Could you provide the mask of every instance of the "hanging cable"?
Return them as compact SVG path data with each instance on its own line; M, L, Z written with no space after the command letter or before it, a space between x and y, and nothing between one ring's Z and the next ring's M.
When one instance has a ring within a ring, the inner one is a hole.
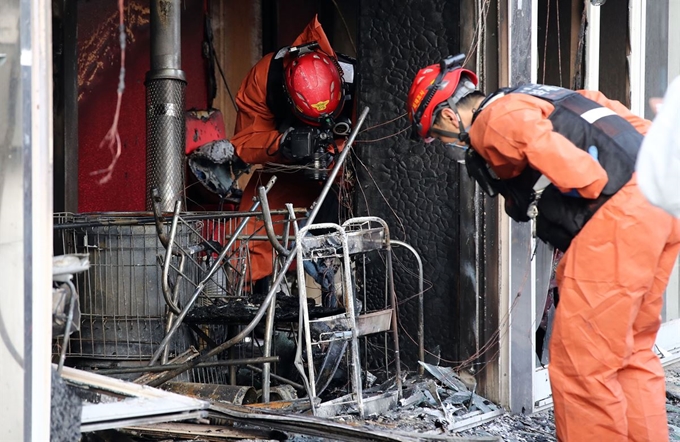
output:
M559 0L556 0L556 8L557 28L558 50L558 61L559 83L560 88L563 86L562 69L561 40L560 23L560 7Z
M118 27L119 33L119 44L121 52L120 59L120 65L118 82L116 107L112 124L107 133L100 143L99 148L107 146L112 155L111 163L105 168L91 172L90 175L103 175L98 184L104 184L110 181L117 162L120 157L122 150L122 145L118 128L121 110L123 93L125 88L126 44L126 31L124 21L124 0L118 0L119 23Z
M465 67L470 60L473 53L476 53L477 49L479 45L480 35L480 30L484 27L490 7L490 0L483 0L484 4L482 5L475 29L473 39L467 52L466 57L463 63Z
M214 54L214 47L212 50L215 57L215 61L226 89L235 110L238 112L238 108L236 102L232 93L229 87L223 71L220 63L216 56Z
M355 143L370 143L380 141L391 138L395 137L411 129L410 125L409 127L404 128L392 134L382 137L374 139L366 140L356 140Z
M355 57L357 53L357 50L348 25L342 12L336 0L332 0L333 3L342 21L350 43L354 51Z
M385 125L391 123L407 116L407 113L404 113L400 115L399 116L387 121L371 126L368 127L359 132L360 133L366 132Z
M543 72L542 79L541 83L546 84L546 74L547 56L548 38L549 30L550 12L550 8L551 0L547 0L547 11L545 23L544 43L543 60L543 66L542 68Z
M227 80L220 63L216 53L213 41L212 24L211 16L212 10L210 6L211 1L208 1L208 11L206 11L206 26L209 27L208 32L208 44L209 48L210 56L213 60L217 66L224 84L226 90L229 96L233 106L238 113L238 108L236 102L228 84Z
M559 79L557 83L561 88L563 85L562 62L561 44L560 9L559 0L555 0L556 4L556 25L557 33L558 71ZM546 83L547 54L549 30L550 14L550 9L552 0L547 0L547 9L545 25L543 59L543 67L542 84Z

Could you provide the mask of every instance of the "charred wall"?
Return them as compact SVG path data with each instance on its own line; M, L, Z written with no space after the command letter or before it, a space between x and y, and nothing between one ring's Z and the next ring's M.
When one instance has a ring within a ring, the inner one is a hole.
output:
M477 192L462 166L455 161L450 149L438 143L427 145L409 140L408 120L405 115L405 101L410 83L419 68L440 61L443 57L460 52L460 3L443 0L364 0L360 4L358 41L359 109L369 105L371 109L366 124L366 128L391 121L362 133L356 146L354 164L356 171L355 211L357 215L380 216L390 224L392 237L410 243L423 257L425 278L425 347L429 351L441 347L442 365L457 365L448 361L462 361L474 354L485 337L486 308L484 304L482 264L479 259L483 254L484 214L489 205ZM400 305L402 361L411 369L417 368L417 348L414 343L417 333L417 302L409 301ZM403 249L396 249L395 280L398 297L405 299L417 293L416 263ZM369 277L367 283L369 299L377 304L382 302L384 279L381 260L375 259L368 265ZM495 218L485 224L493 225Z

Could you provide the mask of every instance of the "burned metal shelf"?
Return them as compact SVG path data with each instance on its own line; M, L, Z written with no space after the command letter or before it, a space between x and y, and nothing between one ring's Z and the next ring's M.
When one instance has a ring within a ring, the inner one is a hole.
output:
M218 306L203 306L193 308L187 315L185 319L185 323L202 325L213 324L241 324L250 322L255 316L260 306L244 301L241 300L237 301L228 301L226 304ZM285 298L276 302L279 304L275 310L274 318L275 322L297 322L299 319L299 307L296 302L297 298ZM318 318L336 315L343 313L345 309L337 308L333 309L316 306L309 306L310 317Z
M347 251L350 255L362 253L366 253L371 251L384 249L387 245L386 241L385 230L381 227L377 227L346 232L348 246ZM317 257L318 251L323 251L340 256L339 251L341 248L341 237L339 233L335 232L324 235L306 236L302 240L303 255Z
M391 308L377 311L356 316L356 325L358 338L360 337L376 333L385 332L390 330L393 311ZM341 331L334 331L326 333L322 333L320 339L317 343L340 339L351 339L350 324L349 319L343 315L337 315L311 320L309 322L327 322L339 326Z

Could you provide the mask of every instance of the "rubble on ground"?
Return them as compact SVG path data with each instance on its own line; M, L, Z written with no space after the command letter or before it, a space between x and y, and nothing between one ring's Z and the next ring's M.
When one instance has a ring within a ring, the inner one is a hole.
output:
M669 427L669 439L672 441L680 441L680 363L677 363L666 368L665 372L666 376L666 382L667 400L666 404Z
M473 436L501 436L504 442L541 442L556 441L554 419L552 410L546 410L529 416L506 414L493 421L462 433L460 435ZM669 440L674 441L680 441L680 364L676 364L666 367L667 400L666 404L669 428Z
M320 442L334 440L350 440L363 432L368 440L443 440L523 442L556 442L553 410L547 410L531 415L517 415L511 414L475 393L475 384L461 377L450 368L422 364L426 370L423 376L412 374L404 378L402 399L397 402L384 401L379 403L376 413L360 420L356 409L351 406L335 408L338 414L323 419L309 416L309 407L298 408L290 414L289 418L269 412L261 403L252 410L256 425L248 430L246 420L225 420L229 424L220 426L205 420L201 423L171 424L156 424L120 429L120 434L130 441L151 440L196 440L196 437L213 435L204 440L221 440L241 435L243 440L281 440L283 434L288 440L298 442ZM680 441L680 364L666 368L667 390L667 405L670 440ZM394 379L365 390L366 403L370 402L372 398L390 397L396 390ZM257 418L270 421L269 438L262 439L262 422ZM328 437L320 436L319 423L326 421L328 428ZM351 427L356 434L330 435ZM307 426L299 434L294 430L295 425ZM235 408L236 417L248 407ZM276 425L289 419L281 428ZM91 438L91 434L83 440L100 440Z

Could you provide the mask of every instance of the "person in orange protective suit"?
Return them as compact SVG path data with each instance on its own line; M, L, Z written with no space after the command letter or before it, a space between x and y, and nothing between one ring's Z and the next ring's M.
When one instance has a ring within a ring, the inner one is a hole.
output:
M271 210L285 209L285 203L291 203L297 208L307 208L318 197L323 185L323 175L296 159L296 148L290 146L291 140L317 136L327 137L330 129L332 148L341 148L350 126L348 116L352 106L343 102L351 98L347 86L352 81L353 67L342 58L339 62L316 16L290 46L266 55L254 66L243 81L236 97L238 111L234 136L231 140L239 157L247 163L263 165L263 169L255 171L243 193L240 210L249 210L258 186L266 184L272 176L270 164L287 164L282 173L277 174L278 181L267 195ZM273 248L268 241L249 241L250 259L249 280L266 282L262 290L267 290L266 279L272 272ZM315 222L337 222L339 207L339 197L331 191ZM263 222L252 218L244 233L264 235ZM282 235L284 215L274 217L276 234ZM316 41L318 46L310 48L303 46ZM334 144L332 138L338 138Z
M669 436L666 418L664 374L659 359L652 350L660 323L663 294L680 247L680 224L669 215L647 202L638 187L634 169L637 152L650 122L637 117L619 103L593 91L573 91L557 87L531 84L499 90L486 98L477 88L476 74L461 67L462 55L419 70L411 87L406 106L417 137L440 140L461 151L468 172L489 195L503 194L506 212L518 222L534 220L537 237L565 252L557 271L559 298L551 339L549 368L558 440L572 442L667 441Z

